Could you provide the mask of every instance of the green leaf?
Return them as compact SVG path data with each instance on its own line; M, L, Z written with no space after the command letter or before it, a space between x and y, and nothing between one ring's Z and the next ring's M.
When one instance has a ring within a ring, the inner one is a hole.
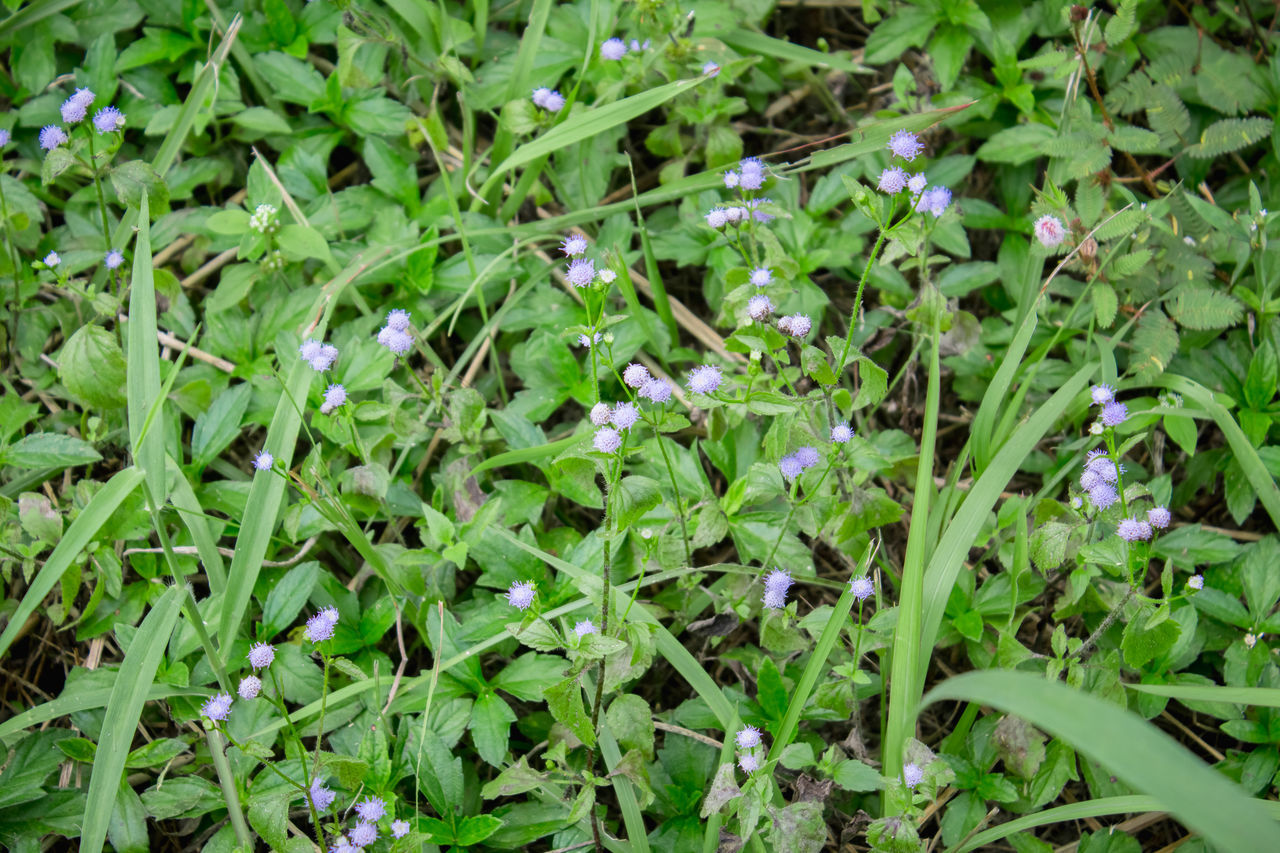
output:
M109 409L125 405L126 364L123 353L113 335L101 326L91 324L82 326L74 332L64 345L58 357L58 375L68 392L78 400L91 407Z
M1222 329L1234 326L1240 322L1244 313L1244 306L1234 297L1227 293L1206 287L1192 287L1179 290L1174 301L1168 305L1170 315L1183 327L1197 330Z
M478 844L486 839L504 825L504 821L494 815L472 815L462 819L458 824L455 835L455 843L464 846Z
M1177 349L1179 341L1175 326L1162 312L1153 308L1144 313L1133 336L1133 352L1130 362L1130 369L1138 378L1147 379L1159 375L1167 368Z
M757 698L763 711L769 718L780 721L785 713L787 705L787 694L779 670L771 658L765 657L761 663L757 677Z
M0 452L0 465L26 469L41 468L61 468L88 464L101 460L102 456L87 441L61 433L32 433Z
M836 784L846 790L854 792L869 792L882 789L884 785L884 779L877 770L860 761L854 760L845 760L837 764L833 777Z
M1231 118L1220 120L1208 126L1201 134L1200 142L1187 148L1186 152L1190 157L1198 159L1209 159L1242 149L1265 139L1271 132L1273 124L1272 119L1259 117Z
M1162 607L1150 614L1141 610L1125 624L1121 645L1125 661L1131 667L1140 668L1154 658L1165 654L1177 640L1180 634L1180 625L1170 617L1167 607Z
M642 697L628 693L623 693L615 698L610 704L606 712L606 719L610 730L621 746L627 749L637 749L649 759L654 760L655 728L650 706Z
M143 196L148 198L157 215L167 212L169 204L169 190L161 176L151 164L140 160L132 160L114 166L109 173L110 182L120 202L127 207L141 209ZM135 275L136 273L136 262L141 253L136 253L135 258ZM146 263L150 264L149 256Z
M544 697L550 711L555 719L562 724L584 744L592 748L595 744L595 735L582 696L582 689L576 677L570 677L544 690Z
M424 725L420 731L421 741L415 771L419 787L434 810L440 814L451 815L457 807L462 806L463 788L463 775L461 759L452 756L449 749L436 733Z
M328 243L317 230L308 226L290 224L281 228L277 236L277 244L288 260L314 259L331 262L332 258Z
M638 475L631 475L622 479L611 496L614 503L614 512L618 529L630 529L650 510L657 506L662 500L657 482L650 478Z
M1037 123L1016 125L998 131L979 147L975 153L979 159L987 162L1017 165L1031 161L1043 156L1045 146L1054 136L1054 131L1045 125Z
M886 396L888 389L888 372L867 356L859 356L856 360L858 367L859 384L852 408L856 410L864 407L877 405Z
M74 760L90 764L94 759L96 752L96 744L87 738L75 737L69 737L57 742L57 746L63 753Z
M894 62L910 48L923 46L937 20L932 10L915 6L905 6L895 10L894 14L886 16L866 40L864 61L868 64L875 65Z
M262 616L262 632L264 637L271 637L283 631L294 622L309 598L320 575L320 563L313 561L307 561L292 568L272 586L263 605Z
M239 433L241 424L250 401L252 387L247 383L242 383L231 387L215 398L208 408L197 417L192 431L191 446L193 461L200 467L206 466L234 440Z
M510 731L510 724L516 721L516 715L509 705L491 689L485 689L477 696L474 703L469 727L479 756L486 762L495 767L502 767L506 760Z

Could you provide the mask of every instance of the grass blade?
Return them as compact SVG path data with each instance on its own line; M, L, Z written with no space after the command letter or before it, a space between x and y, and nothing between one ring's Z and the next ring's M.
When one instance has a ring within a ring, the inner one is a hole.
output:
M849 74L860 73L873 73L873 69L862 66L856 63L849 57L840 53L826 53L745 29L738 29L721 36L722 41L748 56L770 56L783 61L800 63L812 67L821 67L844 71Z
M1200 685L1188 684L1182 685L1125 683L1125 687L1139 692L1181 700L1200 702L1213 702L1265 707L1280 708L1280 689L1257 687L1235 687L1219 685Z
M76 712L105 707L111 697L112 688L97 688L92 690L76 691L69 695L64 695L23 712L0 723L0 742L25 729L43 724ZM176 696L207 696L211 691L199 688L181 688L170 685L153 685L147 693L147 700L158 700Z
M1280 528L1280 489L1253 447L1227 408L1217 401L1213 392L1193 380L1181 376L1165 373L1154 384L1162 386L1192 400L1210 415L1226 439L1234 457L1275 525Z
M80 853L101 853L133 737L156 672L176 622L186 590L178 585L167 590L143 620L122 663L108 701L102 732L94 760L85 809L80 845Z
M0 22L0 39L6 38L12 34L22 30L78 4L79 0L42 0L22 7Z
M1138 795L1130 795L1083 801L1045 810L1014 819L974 835L963 843L945 849L944 853L963 853L983 847L989 843L999 841L1017 832L1057 823L1095 817L1135 813L1160 810L1160 803L1153 797Z
M173 486L169 501L185 523L209 581L211 595L219 595L226 589L226 571L224 562L211 529L210 519L205 513L191 485L175 461L170 457L166 457L169 472L173 475Z
M627 841L634 853L649 853L649 846L643 816L631 782L626 776L620 774L610 777L627 832ZM611 774L614 772L622 757L619 747L604 715L601 715L598 740L601 753Z
M1222 775L1201 762L1169 736L1132 713L1094 696L1027 673L989 670L969 673L946 680L925 695L921 707L946 699L976 702L1014 714L1064 741L1105 768L1125 784L1156 799L1158 806L1223 850L1280 850L1280 826L1262 805Z
M155 294L149 226L149 200L145 192L141 199L130 292L127 352L127 374L126 381L128 424L135 464L143 470L152 496L162 504L167 496L163 439L165 432L159 365ZM160 402L159 407L145 432L143 428L153 403Z
M556 456L577 444L585 444L590 437L589 433L583 433L545 444L503 452L487 458L471 469L470 476L489 469L532 462L537 460Z
M123 501L145 479L142 471L134 466L116 473L90 501L71 524L33 581L0 637L0 659L5 654L16 638L26 621L58 582L71 563L84 549Z

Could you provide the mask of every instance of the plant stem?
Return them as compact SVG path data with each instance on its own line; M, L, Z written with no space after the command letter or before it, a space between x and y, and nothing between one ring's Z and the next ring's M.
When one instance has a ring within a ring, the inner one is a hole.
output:
M250 850L254 849L254 839L248 828L241 806L238 792L230 765L225 753L226 743L218 729L206 730L206 737L212 759L227 808L230 821L234 829L239 844L243 849Z
M104 252L111 250L111 238L105 199L102 189L99 172L96 162L94 147L94 135L93 130L86 126L86 134L88 138L88 143L90 158L90 170L93 178L99 206L105 246ZM118 277L115 296L119 297Z
M663 457L672 486L676 504L676 515L680 525L684 548L686 565L692 565L691 548L684 512L682 497L675 477L674 470L669 454L664 444L662 435L655 429L655 438ZM665 414L665 407L662 413Z
M4 232L10 253L13 270L13 296L10 308L9 327L9 350L11 363L16 360L17 347L18 317L21 301L19 260L10 222L6 199L3 189L3 175L0 175L0 213L4 218Z
M835 371L837 382L842 375L851 345L852 336L857 327L865 284L869 275L870 270L884 242L886 230L882 229L879 233L859 281L851 314L848 331Z

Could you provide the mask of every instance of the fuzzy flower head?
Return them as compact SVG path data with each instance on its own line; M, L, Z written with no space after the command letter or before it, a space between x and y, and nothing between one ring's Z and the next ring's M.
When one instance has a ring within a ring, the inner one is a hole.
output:
M901 192L907 186L907 176L904 170L896 166L892 166L881 171L876 189L888 195L895 195Z
M941 217L952 201L952 193L947 187L934 187L921 194L915 209L927 211L936 218Z
M717 77L720 71L720 66L713 61L707 61L702 67L702 73L710 77Z
M754 157L741 160L739 166L739 187L745 190L752 191L761 189L765 180L765 170L763 161Z
M337 611L332 608L325 608L308 619L306 624L305 635L308 641L315 643L320 643L333 637L338 620Z
M260 642L252 645L247 657L250 664L255 670L269 667L274 660L275 654L273 646L266 643Z
M94 115L93 122L99 134L104 134L119 131L126 124L126 116L113 105L100 110Z
M324 785L322 777L316 777L312 782L308 793L308 797L318 812L324 812L328 810L332 804L336 796L335 792Z
M597 272L597 278L603 283L607 285L612 283L617 277L617 273L608 268L603 268Z
M386 320L386 327L402 332L406 332L411 324L411 316L409 312L402 309L394 309L388 313Z
M597 426L603 426L610 421L611 414L611 410L607 403L600 402L595 404L590 411L589 416L592 423Z
M1114 486L1106 483L1101 483L1088 491L1088 496L1090 501L1096 510L1101 511L1106 509L1115 504L1119 499L1118 493Z
M1153 532L1150 524L1137 518L1125 518L1119 522L1116 533L1123 539L1130 542L1149 540L1153 536Z
M1120 425L1127 419L1128 415L1127 407L1124 403L1117 401L1113 401L1103 406L1100 418L1101 423L1107 427L1115 427Z
M1066 239L1066 231L1061 220L1051 215L1046 215L1041 217L1035 222L1033 230L1036 237L1042 245L1048 248L1056 247Z
M909 176L906 185L912 196L918 196L926 190L927 182L927 177L922 173L916 173Z
M225 721L229 715L233 700L229 693L219 693L206 701L201 708L202 715L216 722Z
M725 187L730 189L737 188L740 182L740 174L736 171L730 170L723 173L723 182Z
M854 433L851 427L846 422L842 422L832 427L830 434L830 438L833 443L840 444L845 444L852 440Z
M1147 521L1153 528L1160 529L1166 529L1169 525L1171 521L1171 513L1165 506L1157 506L1147 511Z
M270 452L264 449L255 456L252 463L255 470L261 471L270 470L274 462L274 457Z
M578 345L585 348L589 348L596 344L600 343L603 339L603 334L600 332L595 332L590 338L586 333L579 334L577 341Z
M616 61L621 59L627 52L627 45L622 39L615 37L607 40L601 44L600 51L601 58L607 61Z
M1094 473L1103 481L1110 484L1118 483L1119 476L1125 469L1123 465L1118 466L1107 456L1105 451L1098 450L1090 453L1089 457L1086 462L1086 470Z
M924 770L914 763L908 763L903 768L903 781L906 786L913 789L923 781L924 775Z
M869 576L862 576L849 580L849 587L851 594L859 601L864 601L874 593L874 583Z
M589 259L577 258L567 266L566 277L570 283L579 288L589 287L595 276L594 262Z
M407 835L410 830L410 825L407 821L401 820L392 821L391 828L391 833L392 837L398 839Z
M751 284L759 288L764 287L771 283L773 278L771 269L766 267L758 267L751 271L749 280Z
M746 725L736 733L735 740L738 747L745 750L753 749L761 744L762 740L761 734L761 730L756 727L750 725Z
M61 259L56 251L52 251L47 254L43 260L45 266L52 269L58 267L61 263Z
M780 569L775 569L768 573L764 579L765 592L763 598L764 607L772 609L780 609L785 606L787 592L793 581L788 572Z
M299 349L300 355L316 372L323 372L329 370L338 357L338 349L330 344L323 344L314 340L308 340L301 345Z
M50 151L67 142L68 138L65 132L60 126L54 125L49 125L42 128L39 134L39 144L42 149Z
M638 389L644 386L651 378L649 371L644 365L636 363L629 363L623 372L623 380L625 384L634 389Z
M335 409L341 407L347 402L348 396L344 387L340 384L331 384L324 392L323 402L320 408L320 414L329 414Z
M688 374L687 386L692 393L710 394L716 391L722 383L723 379L720 368L713 365L704 365L696 368Z
M584 236L575 233L570 235L562 241L560 248L564 255L574 257L584 254L588 248L588 243Z
M355 810L362 820L372 822L376 822L386 815L386 802L380 798L374 797L369 797L355 805Z
M360 849L372 844L377 840L378 835L377 828L372 822L360 821L351 829L349 834L351 843Z
M123 253L117 249L113 249L104 254L104 264L108 270L114 270L122 266L124 259Z
M792 482L803 473L804 467L798 458L794 455L788 455L781 458L779 462L779 469L784 479L788 482Z
M1187 586L1193 590L1199 591L1203 589L1204 585L1204 578L1201 574L1196 574L1187 579Z
M1115 389L1106 383L1092 386L1090 392L1093 405L1104 407L1114 401L1115 397Z
M597 633L597 629L589 619L577 621L573 629L576 636L580 639L589 634L593 634Z
M765 197L749 199L746 203L749 211L750 211L753 219L760 223L767 223L773 220L775 216L765 211L757 209L764 205L772 204L771 199Z
M762 322L766 320L773 311L773 306L768 296L761 294L757 294L749 299L747 305L747 312L750 319L757 322Z
M639 420L639 411L634 403L623 402L614 407L609 416L609 421L617 430L622 431L630 429Z
M743 772L750 774L758 770L760 766L760 762L758 754L754 751L748 751L740 754L738 763Z
M557 112L565 106L566 100L558 91L544 87L540 87L535 89L532 96L532 100L535 105L550 112Z
M247 701L256 698L259 694L262 687L262 683L260 679L253 675L248 675L243 678L238 687L238 693L241 698Z
M409 352L413 347L414 337L406 331L395 329L389 325L382 327L377 336L377 342L398 357Z
M790 317L789 332L793 337L802 338L808 334L811 328L811 320L807 315L801 314L797 314Z
M704 217L707 224L711 227L718 230L724 228L729 221L725 209L721 207L717 207L707 213Z
M621 448L622 442L620 433L616 430L610 427L603 427L595 432L593 439L593 445L596 450L604 453L611 454L615 453Z
M0 148L8 145L11 139L10 131L6 129L0 128Z
M802 446L795 451L794 456L804 469L817 465L820 460L820 455L816 449L810 446Z
M321 354L323 346L321 342L314 339L308 339L299 346L299 356L305 361L310 362Z
M75 124L83 121L95 97L94 93L87 89L77 89L75 93L62 104L60 110L64 122L68 124Z
M651 378L638 390L638 395L658 404L662 404L666 402L670 399L672 392L672 388L669 382L655 378Z
M915 134L905 130L900 130L891 136L886 147L895 155L909 162L914 160L916 156L923 152L924 147Z
M534 583L530 581L518 581L511 584L505 596L510 605L522 611L526 610L532 604L535 593Z

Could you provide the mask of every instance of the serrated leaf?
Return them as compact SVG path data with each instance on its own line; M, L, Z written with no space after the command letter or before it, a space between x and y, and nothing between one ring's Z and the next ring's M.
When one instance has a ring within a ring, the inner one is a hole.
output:
M544 697L553 716L580 740L584 744L590 747L595 745L595 735L582 696L582 689L576 677L571 677L544 690Z
M1244 307L1236 298L1227 293L1205 287L1193 287L1180 290L1172 304L1167 304L1170 315L1183 327L1196 330L1223 329L1236 325L1243 317Z
M1133 352L1130 362L1130 369L1138 378L1148 379L1157 376L1166 369L1177 349L1179 340L1176 328L1171 320L1157 309L1152 309L1143 315L1133 336Z
M1098 281L1094 284L1092 293L1095 318L1102 328L1109 328L1114 322L1118 308L1118 299L1114 288L1108 283Z
M1146 106L1147 119L1151 129L1158 133L1166 144L1177 142L1190 127L1190 116L1182 100L1170 86L1161 84L1152 87L1147 94L1148 102Z
M888 389L888 373L867 356L859 356L857 360L859 380L860 380L857 394L853 402L853 409L859 409L868 406L877 404L884 399Z
M36 468L68 467L93 463L102 458L92 445L81 439L61 433L32 433L0 452L0 465L29 469Z
M1152 252L1146 248L1121 256L1113 260L1107 269L1113 278L1122 278L1133 274L1146 267L1152 257Z
M1117 126L1108 137L1109 144L1116 150L1134 153L1151 153L1162 149L1159 134L1147 129L1131 126Z

